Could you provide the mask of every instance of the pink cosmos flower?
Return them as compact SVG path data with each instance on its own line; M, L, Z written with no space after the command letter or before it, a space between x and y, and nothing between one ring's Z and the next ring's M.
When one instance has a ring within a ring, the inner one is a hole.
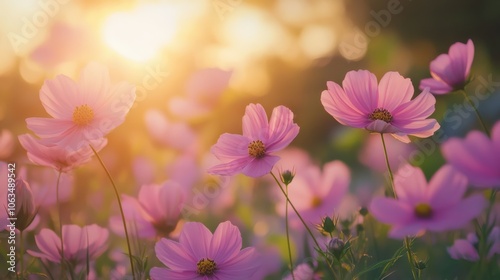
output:
M163 268L155 267L151 269L150 275L153 280L166 279L190 280L197 279L203 280L214 279L225 280L252 279L252 275L256 272L260 264L258 255L253 247L249 247L241 250L242 244L242 239L238 228L228 221L219 224L213 235L202 223L192 222L185 223L178 242L170 240L164 238L157 242L155 248L156 255L159 260L169 268Z
M365 70L358 71L351 71L347 73L341 87L335 82L327 82L328 89L322 92L321 101L326 111L336 119L341 124L357 128L364 128L371 132L384 133L389 133L398 140L407 143L411 142L407 135L421 137L429 137L440 127L435 119L426 119L434 112L435 98L426 89L412 101L414 90L410 79L404 78L396 72L389 72L384 75L377 86L377 80L374 74Z
M439 169L428 184L421 169L408 165L400 168L395 177L394 183L398 199L379 197L374 198L368 208L375 218L384 223L393 225L388 235L393 238L402 238L409 235L420 235L426 230L438 232L461 228L481 213L487 203L481 194L478 194L463 198L467 188L467 178L450 166L446 165Z
M302 263L297 266L293 271L294 273L293 278L291 274L282 279L287 280L321 280L320 276L316 273L315 273L313 269L310 265L306 263Z
M493 187L500 188L500 121L493 126L490 140L483 132L477 131L470 131L464 139L452 138L441 145L441 150L447 162L453 166L462 173L467 176L471 184L478 187Z
M474 46L472 40L469 39L466 45L458 42L449 47L449 54L441 54L430 63L430 70L432 78L429 78L421 80L419 88L422 90L428 88L432 94L445 94L458 89L463 88L469 76L472 63L474 56Z
M67 172L85 163L89 162L91 158L94 154L91 148L87 145L74 148L67 146L62 146L53 143L48 139L37 139L29 134L23 134L18 137L21 144L27 151L28 157L34 164L51 167L58 171ZM107 143L107 139L102 138L88 142L98 151L102 149Z
M451 247L448 247L447 250L452 259L464 259L468 261L474 262L479 261L480 257L477 250L478 236L474 233L468 234L466 239L456 239ZM487 257L492 258L496 254L500 254L500 227L496 226L491 231L488 237L488 243L491 244Z
M186 150L193 147L196 142L196 138L197 136L195 132L187 123L170 121L158 110L149 110L145 115L145 120L147 129L154 141L168 148L171 148L179 150Z
M85 264L88 256L90 260L95 259L103 253L107 249L108 230L95 224L82 227L75 225L63 225L62 231L64 244L64 259L73 265ZM40 252L30 250L26 250L30 255L44 259L52 262L59 263L61 262L61 249L60 239L51 229L42 229L35 237L36 243Z
M147 238L157 236L167 236L175 229L180 218L186 196L185 191L180 185L173 181L167 181L160 185L154 184L142 186L137 199L124 195L123 203L126 219L130 222L130 227L138 236ZM111 220L112 228L115 232L122 233L123 229L121 218L114 216Z
M52 118L26 118L28 128L42 138L49 138L50 142L57 143L62 146L68 146L74 149L86 144L89 140L100 139L123 122L135 99L135 87L127 82L121 82L115 85L111 85L109 73L106 67L96 63L90 63L83 69L78 83L66 76L60 75L52 80L46 80L40 92L41 103Z
M220 96L226 88L232 75L232 71L227 71L216 68L206 68L195 72L189 79L186 85L185 96L181 97L174 97L168 101L169 110L177 117L184 119L189 119L200 118L210 113L216 105L220 98Z
M322 173L318 166L314 165L298 170L292 182L289 186L289 197L301 215L308 224L320 224L323 217L327 216L331 216L339 210L340 203L348 192L350 180L350 173L348 168L342 161L333 161L324 165ZM279 211L284 215L285 203L287 202L281 194L283 198L277 206ZM298 219L294 213L290 212L291 217Z
M293 112L284 106L275 107L273 111L269 122L263 106L259 104L251 104L246 107L246 111L242 121L243 131L243 135L230 134L226 133L221 135L216 143L210 150L222 163L208 169L208 173L226 176L234 175L240 172L249 177L260 177L270 172L275 164L281 158L271 154L288 146L297 135L299 131L298 125L293 122Z

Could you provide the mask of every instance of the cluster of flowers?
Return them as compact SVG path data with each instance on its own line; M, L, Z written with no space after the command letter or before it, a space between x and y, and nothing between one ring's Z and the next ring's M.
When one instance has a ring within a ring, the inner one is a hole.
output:
M291 110L283 106L275 107L269 119L263 106L259 104L249 104L242 119L242 135L224 133L210 151L219 161L206 170L210 175L231 176L241 173L254 179L270 173L283 192L283 198L275 208L288 219L287 206L292 206L295 212L292 221L293 226L305 226L315 242L313 253L318 262L298 264L287 279L318 279L319 275L329 275L328 266L332 271L333 276L339 276L333 271L347 269L342 264L353 244L350 236L362 230L358 227L338 231L340 219L322 215L336 213L348 193L350 178L349 168L339 160L326 163L322 169L308 160L282 163L289 168L276 177L272 171L280 159L280 153L298 136L299 130ZM466 239L457 239L448 251L452 258L478 261L500 254L500 227L494 227L490 221L490 214L495 195L489 203L477 190L495 191L500 185L500 121L488 132L471 131L465 139L451 138L443 144L441 150L447 161L428 182L421 169L407 164L400 167L393 178L386 197L374 197L358 219L369 213L380 222L391 225L389 237L399 239L422 236L426 231L440 232L464 228L487 209L484 231L469 234ZM160 238L155 245L156 257L167 267L154 267L149 272L151 279L258 279L257 272L264 264L255 247L242 248L242 237L238 228L229 221L220 223L213 233L200 222L179 223L187 195L180 180L167 180L161 184L143 184L137 198L123 195L123 212L131 231L136 238ZM414 89L410 80L395 72L388 72L378 82L375 75L365 70L347 72L341 85L330 81L320 98L325 110L341 124L379 134L386 151L384 133L404 143L411 143L410 136L423 138L432 136L440 127L437 120L429 118L435 110L435 94L444 94L463 89L468 82L474 54L474 45L470 40L465 44L457 43L450 47L449 53L438 56L431 64L432 78L420 82L421 93L413 99ZM39 94L45 110L54 118L27 118L28 126L40 139L27 134L18 137L32 163L50 167L60 172L67 172L87 162L107 144L106 135L123 122L135 99L134 87L124 81L112 86L107 69L91 62L83 71L78 83L65 76L46 81ZM93 260L105 251L109 230L93 224L88 226L64 225L61 230L62 239L50 229L43 229L34 237L39 251L27 250L30 255L55 263L67 262L73 269L83 271L88 260ZM19 179L17 191L23 202L18 215L24 222L17 230L23 231L31 224L40 206L35 204L28 182ZM168 123L153 110L147 116L147 122L180 131L191 139L195 137L183 125ZM166 144L187 150L194 149L187 140L170 137ZM126 234L118 217L110 217L110 228L117 234ZM322 244L318 243L306 225L320 224ZM151 134L161 140L162 130L151 124ZM207 108L196 105L193 111L204 112ZM118 273L125 276L126 269Z

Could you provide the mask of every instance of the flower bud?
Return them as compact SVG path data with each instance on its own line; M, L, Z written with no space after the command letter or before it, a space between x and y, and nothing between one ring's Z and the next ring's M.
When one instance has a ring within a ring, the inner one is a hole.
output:
M287 186L292 182L295 176L295 171L286 170L282 172L281 172L280 176L281 182Z
M323 219L323 224L322 222L321 228L323 231L332 234L335 229L335 224L333 220L329 217L328 216Z
M21 231L25 230L32 222L36 215L37 210L35 206L33 195L30 187L28 183L21 179L17 179L15 183L15 205L16 219L16 228Z
M345 243L342 239L338 238L332 238L329 243L328 245L328 249L339 261L343 253L345 247Z

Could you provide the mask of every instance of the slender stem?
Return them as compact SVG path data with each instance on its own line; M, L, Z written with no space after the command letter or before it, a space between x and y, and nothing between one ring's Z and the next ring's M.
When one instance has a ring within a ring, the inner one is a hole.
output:
M463 95L466 100L470 105L473 109L483 129L488 136L490 136L491 135L489 130L485 124L485 123L480 114L479 113L478 109L475 106L471 100L468 96L465 90L460 90L463 94Z
M413 256L413 253L411 249L411 243L408 236L404 238L404 244L407 250L407 254L408 260L410 266L413 279L418 279L417 276L415 264ZM384 136L381 132L380 136L381 134L382 143L387 167L390 178L390 183L393 195L394 198L397 199L397 194L395 190L393 173L389 162L387 150L385 142Z
M420 279L416 277L418 276L417 275L415 272L415 268L413 254L411 247L411 242L409 236L405 237L404 242L406 248L408 261L410 265L412 275L413 279Z
M58 209L59 229L60 240L61 254L61 276L62 278L65 273L65 265L64 246L63 236L62 223L62 209L59 197L59 191L60 181L62 173L62 171L59 171L57 179L56 188L56 202Z
M390 179L390 184L391 188L390 192L392 193L393 197L397 199L397 195L395 190L393 173L391 169L389 161L388 156L387 150L383 133L380 133L383 147L385 158L386 164L388 171Z
M130 242L130 240L127 228L126 221L122 205L121 199L114 181L104 163L97 152L92 145L89 145L92 150L103 168L113 187L114 192L118 202L120 212L123 225L125 234L128 252L130 263L132 275L133 279L137 279L135 277L135 272L134 268L132 252Z
M288 251L289 260L292 279L295 280L294 272L294 268L292 260L292 256L290 244L289 228L288 213L288 201L286 201L285 208L285 219L286 231L286 235ZM285 186L286 194L288 197L288 185Z
M320 246L317 240L308 226L298 211L290 200L287 194L281 185L279 181L272 171L270 173L278 185L283 194L290 205L302 223L313 240L315 244L315 246L319 249L318 251L325 259L325 260L329 267L333 275L335 275L333 268L328 260L328 257L320 250Z

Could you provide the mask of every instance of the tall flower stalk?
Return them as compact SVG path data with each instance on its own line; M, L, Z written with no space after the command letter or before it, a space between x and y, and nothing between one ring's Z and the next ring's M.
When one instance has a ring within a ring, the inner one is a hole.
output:
M135 276L134 262L131 247L130 239L128 231L124 212L120 196L118 190L114 181L107 168L97 152L91 144L90 147L94 153L100 164L104 170L111 183L117 200L122 221L126 239L128 253L133 279L136 279Z

